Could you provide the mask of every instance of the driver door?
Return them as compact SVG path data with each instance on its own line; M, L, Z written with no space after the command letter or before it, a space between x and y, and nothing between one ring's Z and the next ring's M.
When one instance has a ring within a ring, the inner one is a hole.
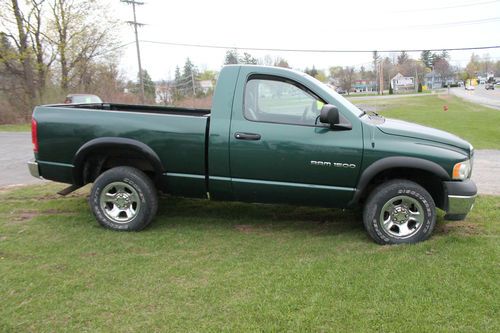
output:
M324 101L298 82L280 77L259 75L249 78L245 85L242 105L234 101L230 137L230 163L233 192L237 200L255 202L279 202L315 205L342 206L352 198L361 160L362 138L352 131L334 131L322 124L316 123ZM350 167L335 167L335 163L346 164Z

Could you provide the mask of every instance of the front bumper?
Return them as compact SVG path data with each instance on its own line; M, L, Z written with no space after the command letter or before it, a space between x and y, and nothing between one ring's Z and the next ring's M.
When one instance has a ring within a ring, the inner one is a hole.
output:
M38 164L36 161L32 160L27 162L29 171L32 176L36 178L42 178L40 175Z
M463 181L458 181L444 182L445 187L447 195L446 214L444 218L447 220L463 220L467 215L473 207L477 194L477 188L474 182L471 179Z

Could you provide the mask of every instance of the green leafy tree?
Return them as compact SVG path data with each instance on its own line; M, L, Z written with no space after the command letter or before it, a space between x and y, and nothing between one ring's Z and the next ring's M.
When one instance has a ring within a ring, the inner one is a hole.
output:
M421 52L421 54L420 59L424 65L428 68L432 68L433 62L433 57L432 52L428 50L425 50Z
M215 81L218 74L216 71L210 70L206 70L202 72L198 75L199 80L206 80Z
M198 71L195 65L187 57L183 68L182 79L182 84L181 88L184 96L191 96L195 94L200 91L199 87L198 78Z
M402 65L406 64L409 60L409 56L408 56L407 52L403 51L399 54L401 55L398 55L397 60L398 65Z
M318 72L314 65L313 66L311 69L307 68L305 69L305 73L313 77L316 77L318 74Z
M148 103L154 103L155 100L156 88L155 84L152 79L147 70L143 69L142 73L144 88L145 101ZM134 86L133 89L133 93L138 95L140 92L139 81L140 83L139 77L139 73L137 76L137 82Z
M339 79L342 74L343 70L344 69L340 66L329 67L329 74L331 79Z

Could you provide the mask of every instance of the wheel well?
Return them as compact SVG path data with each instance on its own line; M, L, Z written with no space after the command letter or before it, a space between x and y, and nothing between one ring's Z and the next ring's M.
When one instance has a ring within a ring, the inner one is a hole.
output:
M114 167L121 166L128 166L136 168L142 171L146 174L154 181L159 176L156 171L153 164L145 155L133 150L118 149L114 149L113 152L105 152L95 151L88 154L84 161L82 172L82 176L83 184L94 182L97 177L104 172Z
M379 185L387 181L394 179L404 179L412 181L418 184L428 191L432 197L437 207L443 209L445 205L445 190L442 181L439 177L432 173L424 170L411 168L391 168L383 171L375 175L364 188L359 200L361 204L365 201L373 190Z

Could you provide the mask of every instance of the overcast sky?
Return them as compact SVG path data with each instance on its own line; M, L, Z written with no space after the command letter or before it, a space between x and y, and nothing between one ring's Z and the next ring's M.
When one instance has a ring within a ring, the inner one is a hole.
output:
M306 1L236 0L199 1L187 0L146 0L145 4L137 7L137 20L147 25L139 29L139 40L196 44L225 45L240 47L295 49L365 49L369 50L450 48L500 45L500 0L471 0L363 1L332 1L310 0ZM172 78L176 65L182 66L187 56L201 69L221 70L226 50L163 45L141 42L142 65L155 80ZM285 58L293 68L301 69L313 66L324 69L334 65L370 67L372 53L359 53L339 54L255 51L249 51L254 57L263 57L267 54ZM129 78L136 78L137 66L135 44L122 48L121 67ZM115 0L109 0L115 17L123 21L132 20L132 7ZM470 57L471 51L450 52L452 64L465 65ZM132 27L124 25L120 32L123 43L132 42L134 38ZM488 53L493 60L500 60L500 49L474 51L480 55ZM419 54L415 52L412 57L417 58Z

